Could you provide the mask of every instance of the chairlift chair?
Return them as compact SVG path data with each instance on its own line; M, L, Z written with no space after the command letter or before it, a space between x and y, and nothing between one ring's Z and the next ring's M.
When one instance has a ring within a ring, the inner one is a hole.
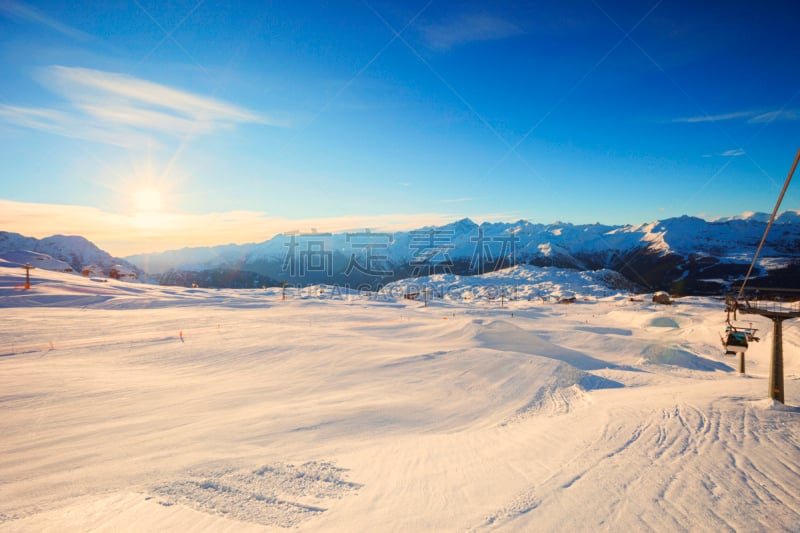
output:
M723 342L726 351L725 352L726 355L733 355L739 353L746 353L748 346L748 334L744 331L738 331L730 328Z

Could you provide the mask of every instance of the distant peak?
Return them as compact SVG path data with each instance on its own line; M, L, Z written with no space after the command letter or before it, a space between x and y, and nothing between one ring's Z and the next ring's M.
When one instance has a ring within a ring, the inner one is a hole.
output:
M467 217L466 217L446 225L445 227L456 229L470 229L478 226L474 221Z

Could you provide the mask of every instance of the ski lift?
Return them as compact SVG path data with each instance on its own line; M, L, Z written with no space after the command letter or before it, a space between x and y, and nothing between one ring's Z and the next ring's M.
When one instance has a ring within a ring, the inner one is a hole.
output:
M736 320L737 310L739 304L738 299L729 295L726 299L726 307L727 313L725 334L720 336L725 351L725 355L743 354L747 351L749 342L758 342L759 338L754 335L758 330L753 328L751 323L749 328L739 328L733 325L731 321L731 313L733 316L733 320Z
M724 347L726 355L734 355L738 353L746 353L749 343L753 341L758 342L759 338L755 336L756 329L750 328L744 328L740 329L729 324L725 331L725 336L721 339Z
M747 335L743 332L735 331L729 331L725 340L724 339L725 355L733 355L739 353L744 353L747 351L748 345Z

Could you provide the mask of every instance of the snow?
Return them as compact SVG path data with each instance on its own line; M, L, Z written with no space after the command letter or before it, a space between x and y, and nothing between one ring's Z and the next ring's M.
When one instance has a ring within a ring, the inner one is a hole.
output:
M72 267L68 264L62 261L53 258L45 254L21 250L0 253L0 264L7 267L22 267L25 265L29 265L35 268L63 272L68 272L73 271Z
M768 223L772 215L768 213L750 211L737 216L729 217L721 217L711 220L715 222L725 222L735 220L747 220ZM796 210L786 210L776 216L775 224L795 224L800 222L800 211Z
M593 271L582 271L525 265L517 265L510 268L496 271L480 276L466 276L443 274L406 279L388 284L378 293L398 296L427 290L436 297L448 301L481 300L507 300L558 299L566 297L596 298L619 294L621 289L631 285L628 281L615 271L604 269Z
M66 267L80 273L84 267L90 265L98 266L106 272L116 264L120 264L125 268L135 272L136 268L123 260L114 258L83 237L77 236L54 235L40 240L10 232L0 231L0 259L14 262L13 256L21 254L31 254L46 258L51 261L59 260L67 263ZM65 271L63 266L41 266L46 269Z
M674 253L687 257L697 254L711 255L730 263L749 263L752 259L753 247L762 237L769 216L747 214L742 216L709 221L696 217L684 216L635 225L572 224L565 222L537 224L522 220L509 223L483 223L479 225L467 218L442 226L430 226L414 230L374 234L375 253L385 259L390 266L407 265L424 252L436 252L433 262L446 262L444 255L454 261L471 262L477 252L490 251L494 259L511 254L519 262L557 256L577 267L585 266L587 256L597 260L647 250L659 255ZM264 273L267 264L281 265L290 249L291 238L306 246L310 237L327 252L339 253L346 257L364 250L353 246L349 233L279 234L262 243L176 250L161 253L131 256L127 259L150 274L161 274L171 269L200 270L221 267L236 267ZM763 258L796 258L800 214L796 211L786 211L779 216L762 253ZM503 249L503 243L510 247L512 240L514 249ZM0 249L3 242L0 234Z
M599 531L796 531L800 529L800 331L795 320L783 324L787 405L766 398L771 330L769 320L751 317L763 339L747 352L747 375L740 376L718 342L725 321L722 301L684 297L667 307L624 293L598 294L595 279L570 279L569 290L592 297L567 306L524 297L509 301L452 297L424 302L317 287L281 297L281 289L235 291L152 286L39 270L31 271L32 289L22 291L23 269L0 267L0 531ZM515 275L440 279L442 283L494 286L513 283L567 285L555 270L518 270Z

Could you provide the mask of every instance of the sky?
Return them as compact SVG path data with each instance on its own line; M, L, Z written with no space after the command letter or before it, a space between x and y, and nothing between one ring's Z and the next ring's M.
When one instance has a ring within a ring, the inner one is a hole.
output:
M0 229L40 238L55 234L81 234L115 256L215 244L261 242L285 231L401 230L459 220L636 224L685 214L713 218L753 211L771 212L800 144L800 44L796 39L800 5L792 1L615 1L467 2L437 0L304 2L116 0L73 2L0 0ZM800 209L800 189L791 185L780 209Z

